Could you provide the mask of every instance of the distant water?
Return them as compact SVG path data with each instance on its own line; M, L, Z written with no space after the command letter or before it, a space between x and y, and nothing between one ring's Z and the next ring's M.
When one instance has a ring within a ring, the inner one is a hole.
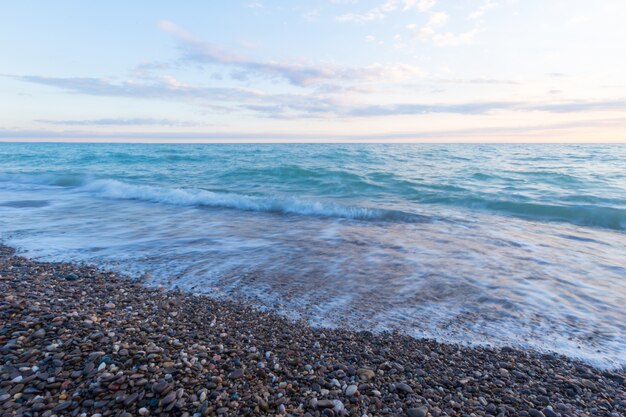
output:
M562 353L604 367L626 365L626 145L188 145L0 144L0 239L32 256L47 260L85 261L138 274L150 273L149 283L223 297L246 299L260 307L324 326L347 326L372 330L398 329L409 334L454 342L518 346Z

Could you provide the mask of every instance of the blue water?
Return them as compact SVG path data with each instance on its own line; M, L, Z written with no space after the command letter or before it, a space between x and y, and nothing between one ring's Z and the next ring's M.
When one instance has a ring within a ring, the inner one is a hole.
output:
M180 288L219 297L245 299L260 307L322 326L345 326L376 331L394 329L418 336L454 342L520 346L562 353L601 366L626 365L626 145L249 145L4 144L0 144L0 239L32 256L47 260L85 261L146 276L150 285Z

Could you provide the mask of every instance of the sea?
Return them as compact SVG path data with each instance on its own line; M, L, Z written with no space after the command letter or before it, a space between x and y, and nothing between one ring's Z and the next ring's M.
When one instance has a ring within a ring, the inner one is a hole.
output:
M626 366L626 145L502 144L120 144L0 143L0 241L23 254L40 260L88 263L143 279L147 285L180 290L247 303L314 326L403 333L416 337L469 345L510 346L566 355L605 369Z

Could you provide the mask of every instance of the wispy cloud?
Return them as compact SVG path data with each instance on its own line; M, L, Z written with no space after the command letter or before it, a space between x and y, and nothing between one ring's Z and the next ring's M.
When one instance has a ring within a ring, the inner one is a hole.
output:
M370 21L381 20L385 18L389 13L398 9L398 2L395 0L387 0L380 5L370 9L362 13L349 13L341 15L336 17L336 20L343 22L365 22Z
M435 80L438 82L456 84L474 84L497 85L520 85L522 82L515 80L502 79L484 78L467 78L469 79L461 78L442 78Z
M82 119L54 120L40 119L35 121L37 122L50 125L73 126L164 126L181 127L207 125L201 123L168 119L142 118L103 118L99 119Z
M480 7L472 12L468 15L468 19L479 19L483 17L484 17L485 13L489 10L496 7L498 3L492 0L486 0Z
M252 59L236 53L230 52L214 44L199 39L174 23L167 21L160 21L161 29L175 36L182 52L181 61L195 64L216 65L232 69L234 77L262 76L286 81L294 85L302 87L317 85L329 82L367 82L382 78L388 81L394 81L399 79L388 77L413 78L423 77L425 73L421 68L404 64L373 64L362 67L344 67L332 64L294 63L271 62Z
M323 118L348 117L365 117L403 115L420 115L436 113L479 114L505 110L516 111L538 111L554 113L583 112L603 110L613 110L626 111L626 99L552 101L548 102L504 101L488 101L453 103L401 103L382 105L349 104L331 96L315 94L268 94L258 91L233 88L217 88L182 84L171 78L148 84L129 81L118 83L96 78L57 78L33 76L13 77L26 82L48 85L70 92L85 95L174 100L195 98L208 105L219 105L252 112L265 117L278 118L296 118L319 117ZM505 80L479 80L472 81L493 82L509 82ZM402 73L406 70L399 66L393 70ZM387 66L380 71L388 71Z
M421 27L415 24L408 25L407 28L417 36L422 42L431 42L436 46L458 46L473 43L475 37L481 30L477 27L467 31L459 33L455 33L441 30L449 19L449 15L444 12L431 12L428 21Z
M163 77L155 81L148 82L142 81L129 81L115 82L107 79L70 77L66 78L33 76L14 76L13 78L21 81L45 85L58 88L71 93L96 96L124 97L128 98L197 101L212 108L217 104L220 111L239 109L249 110L264 116L285 117L310 117L317 114L330 114L334 104L331 100L323 96L316 95L290 94L269 94L256 90L237 88L222 88L183 84L171 77Z
M523 103L515 102L469 102L467 103L435 104L416 104L412 103L388 105L381 105L359 106L349 109L349 115L363 117L401 115L413 115L437 113L476 114L483 114L491 111L515 109Z
M438 0L387 0L384 2L377 6L363 12L353 12L340 15L336 17L336 20L342 22L355 22L360 23L364 22L382 20L386 18L390 13L398 11L407 11L415 9L420 12L427 11L437 4Z
M89 141L121 141L136 140L148 142L244 142L289 141L334 142L338 141L355 142L386 142L403 141L456 140L465 138L482 141L493 141L497 142L508 141L504 138L519 138L525 140L538 134L551 135L561 141L568 137L559 133L570 129L598 127L623 128L626 124L626 118L608 118L604 119L593 119L519 126L486 126L477 128L410 131L342 134L338 133L303 133L259 132L255 133L231 131L227 132L165 132L161 131L145 132L100 132L76 130L32 130L0 129L0 141L23 140L52 141L84 140ZM593 137L586 140L593 141Z
M443 103L427 104L409 103L386 105L355 106L350 108L341 109L348 115L363 117L384 116L413 115L439 113L461 114L470 115L485 114L497 111L534 111L552 113L566 113L600 111L626 111L626 99L611 99L607 100L580 100L545 102L511 101L485 101L458 103Z
M404 0L403 10L417 9L418 11L422 12L426 11L430 9L437 4L438 0Z
M13 76L12 78L23 81L57 87L69 92L97 96L136 97L141 98L198 98L216 100L235 101L256 100L264 95L251 89L238 88L210 87L186 85L171 77L166 76L152 82L129 80L118 82L102 78L78 77L51 77L28 75L26 76Z
M159 25L161 29L175 36L179 42L179 47L182 52L182 59L188 62L219 65L234 68L238 71L250 74L259 74L268 77L284 79L295 85L306 86L322 81L342 77L335 69L307 64L288 64L276 62L266 62L252 59L226 50L214 44L200 40L190 33L169 21L161 21Z

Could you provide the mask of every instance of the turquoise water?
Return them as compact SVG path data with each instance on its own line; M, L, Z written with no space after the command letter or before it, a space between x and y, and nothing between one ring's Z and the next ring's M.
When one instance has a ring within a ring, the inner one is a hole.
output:
M397 329L411 334L456 342L504 344L556 351L607 367L626 362L626 146L617 145L136 145L113 144L0 144L0 236L5 242L42 259L85 261L150 275L149 283L225 297L244 298L259 306L322 326L345 325L373 330Z

